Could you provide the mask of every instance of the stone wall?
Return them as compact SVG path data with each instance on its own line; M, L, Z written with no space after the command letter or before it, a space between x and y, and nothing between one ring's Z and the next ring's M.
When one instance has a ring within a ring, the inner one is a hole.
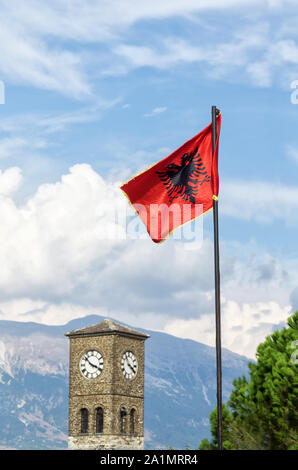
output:
M134 434L137 436L143 436L144 424L143 398L129 397L121 395L97 395L93 396L80 396L70 397L69 408L69 436L81 436L81 408L87 408L89 415L88 424L88 434L91 435L96 433L96 408L101 407L103 410L103 434L108 435L120 434L120 412L121 408L125 408L127 413L126 422L126 434L129 434L130 430L130 413L131 409L135 409L135 419Z
M134 437L126 436L112 435L106 436L102 435L100 436L84 436L74 437L70 436L68 439L68 446L69 450L143 450L144 446L144 441L143 437Z
M70 337L70 344L69 404L69 449L143 449L144 438L144 340L114 334L85 337ZM104 360L103 370L99 376L93 379L88 379L81 374L79 367L79 363L82 356L87 350L96 350L100 352ZM121 369L121 363L122 355L127 351L132 351L138 359L138 367L136 377L131 380L125 378ZM96 410L100 406L103 410L103 434L96 434ZM89 414L87 434L81 434L81 408L86 408ZM127 413L125 435L120 432L120 408L125 408ZM130 436L130 412L133 408L135 410L134 433Z

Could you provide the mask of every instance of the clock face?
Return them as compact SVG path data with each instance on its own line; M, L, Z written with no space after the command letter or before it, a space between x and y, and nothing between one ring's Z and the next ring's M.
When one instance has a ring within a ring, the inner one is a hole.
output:
M104 363L102 355L97 351L95 350L90 350L83 354L80 360L80 370L84 377L91 379L98 377L101 373L103 369L103 363Z
M131 380L136 376L138 365L136 357L131 351L126 351L123 355L121 361L121 369L125 378Z

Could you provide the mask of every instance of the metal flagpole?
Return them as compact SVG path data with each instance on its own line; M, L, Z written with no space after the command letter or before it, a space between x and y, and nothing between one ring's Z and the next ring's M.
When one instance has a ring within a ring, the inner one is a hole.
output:
M219 246L218 223L218 202L217 198L213 198L213 212L214 234L214 261L215 283L215 309L216 331L216 355L217 377L217 419L218 441L218 450L222 450L222 369L221 346L221 326L220 303L220 280L219 257ZM216 119L219 114L219 110L214 106L212 106L212 154L214 154L215 146L216 146L217 134Z

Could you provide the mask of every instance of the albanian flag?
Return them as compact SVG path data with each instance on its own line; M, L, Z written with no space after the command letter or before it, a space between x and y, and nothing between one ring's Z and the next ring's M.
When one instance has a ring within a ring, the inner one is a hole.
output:
M217 119L217 140L214 153L212 156L212 123L207 127L168 156L143 172L134 177L122 185L121 189L126 195L145 225L150 236L154 242L160 242L167 238L173 230L203 214L213 207L213 198L217 198L219 185L218 174L218 145L221 122L221 114Z

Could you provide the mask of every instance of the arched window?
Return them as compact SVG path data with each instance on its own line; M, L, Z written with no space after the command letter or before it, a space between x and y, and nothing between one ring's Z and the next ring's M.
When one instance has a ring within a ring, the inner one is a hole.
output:
M83 408L79 411L81 411L81 433L83 434L87 434L88 432L88 410L85 408Z
M135 435L135 421L136 411L133 407L133 409L131 409L130 414L130 435Z
M120 433L122 434L126 434L126 419L127 413L125 408L123 406L120 410Z
M100 407L99 406L96 410L96 434L103 433L103 409Z

